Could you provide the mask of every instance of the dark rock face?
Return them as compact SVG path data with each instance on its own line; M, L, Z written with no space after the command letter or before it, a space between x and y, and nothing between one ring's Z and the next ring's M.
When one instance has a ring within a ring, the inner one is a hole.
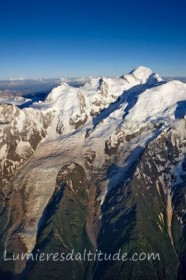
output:
M180 242L184 245L185 234L180 221L183 217L185 206L184 198L185 196L185 177L184 172L186 159L182 151L184 150L184 144L175 145L172 138L173 136L170 131L167 135L162 135L152 142L144 152L133 174L129 183L123 182L110 192L102 208L102 229L99 234L98 239L98 243L103 251L108 251L112 254L120 249L124 252L139 252L150 252L159 253L160 259L153 262L133 262L129 261L124 263L113 262L105 263L99 263L96 270L95 279L112 279L118 272L118 279L178 279L183 279L184 267L185 263L184 257L185 253L184 249L180 247ZM179 179L170 173L179 167ZM182 273L178 276L179 268ZM180 164L180 158L182 158L182 163Z
M45 253L50 251L54 251L60 255L63 253L67 255L74 250L74 254L80 252L83 256L83 252L86 248L87 251L93 249L90 239L87 232L87 217L88 193L89 183L84 169L79 165L74 162L63 167L59 172L56 179L56 190L47 207L41 219L37 239L37 243L34 252L41 251ZM46 263L41 262L31 263L26 270L26 278L33 279L40 277L59 279L61 276L65 279L83 279L85 276L90 274L92 264L87 262L77 261L64 261L60 262L48 261L46 269ZM53 271L55 271L55 275L53 275Z

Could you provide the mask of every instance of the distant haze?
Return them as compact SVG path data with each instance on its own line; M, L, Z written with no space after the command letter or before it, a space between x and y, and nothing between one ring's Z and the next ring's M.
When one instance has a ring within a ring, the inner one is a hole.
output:
M38 79L40 80L33 79L19 80L21 79L15 80L8 80L0 81L0 98L2 95L5 96L11 95L18 96L31 97L35 96L40 95L44 97L54 88L58 86L62 82L62 79L57 78L55 79ZM70 84L74 86L81 86L83 82L82 83L82 78L65 78L67 79L63 79L64 82L68 80L68 84ZM186 83L186 77L164 77L164 79L168 81L173 80L179 80ZM83 78L85 80L86 82L86 78Z

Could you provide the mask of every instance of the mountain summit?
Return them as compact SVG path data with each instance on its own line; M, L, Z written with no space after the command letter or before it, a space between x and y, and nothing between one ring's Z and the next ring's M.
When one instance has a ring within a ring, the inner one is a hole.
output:
M115 79L103 77L82 79L80 83L76 82L74 86L70 83L62 81L60 86L53 89L44 101L16 104L12 99L0 105L0 231L1 236L0 249L1 256L5 250L9 257L13 254L55 251L67 253L73 249L81 254L85 249L94 252L98 250L113 255L120 250L127 253L131 256L133 252L140 253L158 253L161 260L139 262L89 261L54 262L14 261L8 263L2 260L0 267L2 275L11 275L12 279L18 275L22 279L42 279L45 275L48 279L112 279L117 275L117 279L133 280L138 279L168 279L184 279L185 253L185 235L186 137L186 84L178 81L165 81L150 69L140 66L128 74ZM55 271L55 278L48 278Z

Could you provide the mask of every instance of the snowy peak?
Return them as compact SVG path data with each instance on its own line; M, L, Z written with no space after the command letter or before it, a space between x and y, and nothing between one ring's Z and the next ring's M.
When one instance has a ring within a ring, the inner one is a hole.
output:
M135 78L140 80L143 79L148 79L153 73L153 71L149 68L142 66L140 66L132 70L129 74L132 74Z
M138 81L142 84L154 85L155 84L159 82L163 81L163 80L159 75L155 73L149 68L142 66L140 66L131 71L128 75L124 76L125 77L132 79L132 78Z

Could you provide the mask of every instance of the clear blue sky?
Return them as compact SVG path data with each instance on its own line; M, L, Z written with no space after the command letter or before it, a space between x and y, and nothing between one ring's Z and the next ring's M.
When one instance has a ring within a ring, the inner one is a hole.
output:
M186 76L186 0L180 0L93 0L0 0L0 79L15 77L34 78L41 77L57 77L66 76L75 77L85 75L105 75L109 76L118 75L128 72L137 66L142 65L149 67L164 76Z

